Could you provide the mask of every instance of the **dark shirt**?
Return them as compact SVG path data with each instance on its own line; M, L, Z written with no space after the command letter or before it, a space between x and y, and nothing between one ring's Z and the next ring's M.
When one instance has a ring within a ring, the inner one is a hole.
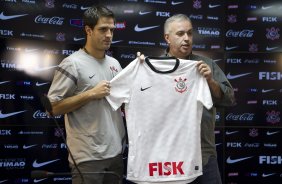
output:
M234 105L235 103L234 91L231 85L226 77L224 73L216 63L211 59L206 57L193 54L192 53L189 57L190 60L194 60L198 61L201 60L208 64L211 69L213 79L219 83L221 90L223 94L223 97L219 99L213 97L213 103L214 105L212 109L208 110L205 107L204 109L202 117L201 126L201 144L203 161L203 165L206 165L208 161L209 157L213 156L215 157L217 156L215 144L215 135L214 133L215 123L216 107L225 107Z

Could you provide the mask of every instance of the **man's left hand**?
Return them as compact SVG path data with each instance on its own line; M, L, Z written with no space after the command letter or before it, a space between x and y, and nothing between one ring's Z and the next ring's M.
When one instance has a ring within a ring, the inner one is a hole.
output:
M141 54L140 52L137 52L137 57L142 64L145 60L145 58L144 54Z
M210 67L203 61L201 60L200 62L199 60L196 66L201 75L203 75L206 79L208 81L212 80L212 75Z

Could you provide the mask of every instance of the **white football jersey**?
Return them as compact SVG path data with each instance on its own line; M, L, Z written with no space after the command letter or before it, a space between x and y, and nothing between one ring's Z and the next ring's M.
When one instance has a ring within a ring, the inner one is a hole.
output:
M200 134L200 128L203 106L210 109L213 105L210 91L206 80L198 71L196 67L197 61L177 59L173 58L147 58L144 63L140 63L138 59L134 60L115 77L111 81L111 94L106 98L113 108L117 109L125 102L125 110L129 142L129 146L127 172L127 179L136 183L188 183L192 181L202 174L202 166Z

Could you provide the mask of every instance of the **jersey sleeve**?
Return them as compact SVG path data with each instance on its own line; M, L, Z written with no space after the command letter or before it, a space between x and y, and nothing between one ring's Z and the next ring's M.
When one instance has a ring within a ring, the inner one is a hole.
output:
M199 89L196 91L198 91L197 100L201 102L207 109L211 109L213 105L212 97L211 94L208 84L206 80L203 76L200 76L199 81L199 87L198 85Z
M65 59L62 62L58 67L55 72L55 74L52 83L48 92L48 96L51 102L59 101L67 97L72 96L77 86L77 73L73 64L70 60Z
M137 71L141 62L137 59L135 59L126 67L119 73L110 81L111 88L109 96L106 96L106 99L114 110L117 110L122 104L123 103L128 103L130 99L131 91L131 87L137 74Z

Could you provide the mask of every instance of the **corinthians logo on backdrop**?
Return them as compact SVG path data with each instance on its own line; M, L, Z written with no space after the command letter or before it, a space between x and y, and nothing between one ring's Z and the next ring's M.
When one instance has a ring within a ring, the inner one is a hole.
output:
M186 78L182 79L180 76L177 81L177 79L174 80L176 83L175 89L177 92L182 93L186 91L187 91L187 87L186 83L187 79Z

